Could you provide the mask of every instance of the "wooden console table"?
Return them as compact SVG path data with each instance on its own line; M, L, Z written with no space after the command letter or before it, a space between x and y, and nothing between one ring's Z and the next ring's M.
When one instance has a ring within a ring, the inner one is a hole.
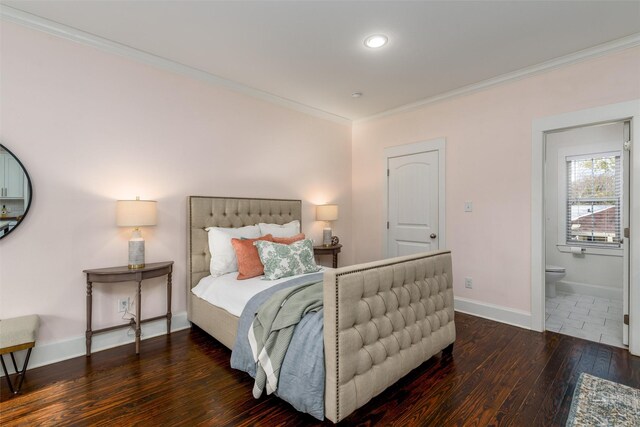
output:
M336 244L338 245L326 246L321 245L313 247L314 255L332 255L332 264L333 268L338 268L338 254L341 252L342 244Z
M87 319L86 342L86 356L91 356L91 347L92 335L117 329L133 326L135 325L135 340L136 354L139 354L141 331L141 323L166 318L167 322L167 335L171 330L171 294L173 261L152 263L140 269L130 269L126 266L96 269L83 270L87 277L86 300ZM131 281L137 282L136 315L136 320L132 319L128 324L119 325L96 330L92 330L92 286L94 282L103 283L109 283L126 282ZM141 286L143 280L162 276L167 275L167 314L143 320L141 318Z

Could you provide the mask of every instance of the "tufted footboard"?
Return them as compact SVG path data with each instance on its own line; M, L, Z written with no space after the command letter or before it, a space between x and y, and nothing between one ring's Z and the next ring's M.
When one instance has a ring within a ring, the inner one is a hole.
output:
M324 332L326 373L325 396L325 416L335 423L344 418L412 370L455 341L451 253L447 251L437 251L330 270L324 274Z

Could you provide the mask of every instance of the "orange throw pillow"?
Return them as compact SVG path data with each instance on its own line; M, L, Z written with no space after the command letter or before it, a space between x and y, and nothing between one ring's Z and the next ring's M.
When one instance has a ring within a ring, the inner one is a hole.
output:
M300 233L291 237L272 237L272 242L289 245L298 241L303 240L305 239L305 235L304 233Z
M259 276L264 274L264 267L260 260L257 248L252 244L258 240L262 240L272 242L273 238L271 234L266 235L255 239L240 239L234 238L230 240L236 254L238 266L238 273L237 280L243 280Z

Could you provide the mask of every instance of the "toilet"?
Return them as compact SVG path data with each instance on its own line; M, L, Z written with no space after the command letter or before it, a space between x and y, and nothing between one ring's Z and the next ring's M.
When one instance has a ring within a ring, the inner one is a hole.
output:
M547 265L545 271L545 297L550 298L556 297L556 282L560 280L566 276L566 272L564 267L555 266L551 265Z

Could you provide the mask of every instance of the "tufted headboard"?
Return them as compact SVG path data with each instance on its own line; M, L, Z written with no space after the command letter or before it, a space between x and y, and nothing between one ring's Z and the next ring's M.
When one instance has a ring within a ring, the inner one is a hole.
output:
M206 227L231 227L236 228L261 223L269 223L282 224L295 220L301 221L301 200L271 199L241 198L188 196L188 220L187 229L188 259L187 280L191 289L197 285L202 278L210 274L210 257Z

